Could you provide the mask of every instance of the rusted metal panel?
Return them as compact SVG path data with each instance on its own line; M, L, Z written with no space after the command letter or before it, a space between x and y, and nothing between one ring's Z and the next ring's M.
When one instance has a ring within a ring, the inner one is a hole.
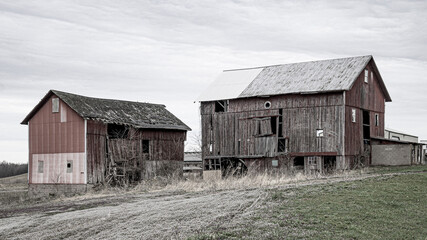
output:
M340 154L337 152L293 152L289 154L292 156L303 156L301 157L310 156L336 156Z

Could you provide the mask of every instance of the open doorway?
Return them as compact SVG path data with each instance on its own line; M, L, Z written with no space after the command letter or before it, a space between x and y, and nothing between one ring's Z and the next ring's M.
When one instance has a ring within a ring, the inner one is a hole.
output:
M363 139L365 144L368 144L370 140L370 115L369 111L367 111L363 110Z
M330 174L334 173L334 172L336 168L336 156L326 156L322 159L324 160L323 167L323 172L326 174Z
M295 157L293 161L293 165L295 170L304 170L304 157L298 156L299 157Z

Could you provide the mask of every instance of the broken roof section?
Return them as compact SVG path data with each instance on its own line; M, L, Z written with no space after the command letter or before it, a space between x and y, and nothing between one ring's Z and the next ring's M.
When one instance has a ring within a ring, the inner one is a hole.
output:
M127 125L137 128L166 129L183 130L190 131L191 129L175 116L167 110L164 105L138 102L108 99L93 98L64 92L55 90L50 90L40 102L27 116L20 124L28 124L28 122L53 94L55 95L63 101L79 115L85 119L98 120L105 123Z
M365 56L316 61L287 64L245 69L227 70L222 73L198 99L200 101L207 101L263 96L287 94L303 94L342 91L349 91L357 78L373 58L371 55ZM373 61L374 70L387 101L391 101L391 99L378 70Z

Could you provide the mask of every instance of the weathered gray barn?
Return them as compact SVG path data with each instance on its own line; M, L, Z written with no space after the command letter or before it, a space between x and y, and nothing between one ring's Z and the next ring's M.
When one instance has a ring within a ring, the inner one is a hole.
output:
M384 137L384 124L385 102L390 102L391 98L388 92L372 56L355 57L231 70L226 70L199 96L202 128L202 155L205 173L221 170L224 175L226 169L239 172L249 168L259 171L278 168L297 169L319 172L337 169L347 169L357 165L370 163L370 145L371 137Z
M85 190L88 185L111 183L121 183L146 179L159 175L183 175L184 142L186 138L186 132L191 129L166 109L164 105L106 99L93 98L59 91L50 90L20 124L28 125L29 132L29 179L30 193L47 192L54 190L63 189L67 192Z

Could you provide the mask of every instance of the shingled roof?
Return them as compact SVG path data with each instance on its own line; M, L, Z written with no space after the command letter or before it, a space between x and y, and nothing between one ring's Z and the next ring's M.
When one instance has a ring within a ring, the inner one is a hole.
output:
M345 91L350 90L357 78L371 61L379 83L385 97L386 101L392 101L379 72L371 55L365 56L296 63L260 67L243 69L226 70L202 93L198 99L200 101L207 101L263 96L287 94L300 94Z
M128 125L137 128L166 129L183 130L191 131L191 129L170 112L166 109L164 105L147 103L126 101L109 99L104 99L88 97L64 92L55 90L50 90L40 102L27 116L20 124L28 124L28 122L52 95L56 95L79 115L85 119L98 120L106 123Z

